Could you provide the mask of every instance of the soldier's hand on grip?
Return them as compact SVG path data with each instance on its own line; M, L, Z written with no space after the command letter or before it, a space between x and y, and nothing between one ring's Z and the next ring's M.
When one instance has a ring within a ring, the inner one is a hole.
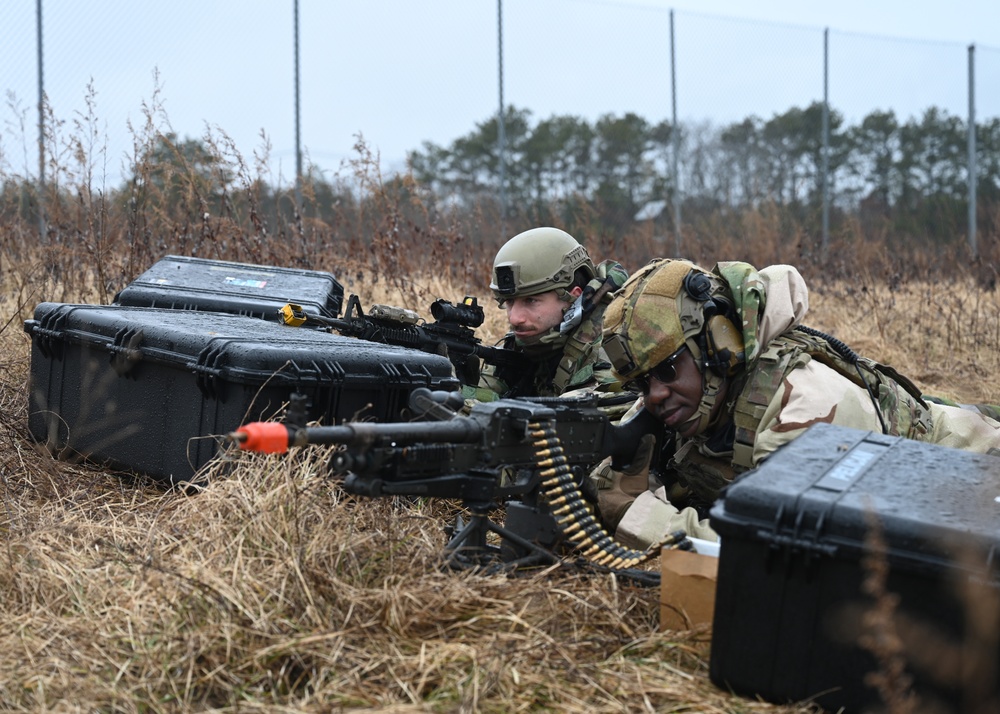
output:
M606 527L610 530L616 527L635 498L648 489L650 463L652 459L656 443L655 435L646 434L640 440L630 464L621 471L613 469L609 459L598 466L590 476L596 483L597 489L598 510Z

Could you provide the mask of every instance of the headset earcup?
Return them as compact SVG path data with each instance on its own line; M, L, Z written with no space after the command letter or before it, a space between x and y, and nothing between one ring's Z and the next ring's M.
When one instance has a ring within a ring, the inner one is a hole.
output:
M704 357L706 361L719 376L731 376L735 374L739 367L745 360L745 349L741 334L736 328L732 321L722 315L716 314L709 318L704 330L707 353Z

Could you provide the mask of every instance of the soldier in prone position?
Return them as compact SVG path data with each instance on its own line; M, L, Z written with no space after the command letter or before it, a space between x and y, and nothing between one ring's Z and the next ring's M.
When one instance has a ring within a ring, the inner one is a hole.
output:
M504 348L520 351L528 357L528 369L487 366L477 388L465 388L464 397L480 401L489 401L501 397L560 396L576 390L619 391L620 385L601 347L603 317L612 293L624 283L628 276L624 268L612 260L595 266L585 248L566 232L552 227L538 227L518 234L505 243L495 257L490 287L500 307L506 309L510 330L501 343Z
M743 262L721 262L710 272L688 261L659 259L649 263L630 278L605 311L604 347L619 377L644 395L633 408L645 408L676 436L659 463L663 487L649 488L650 444L625 472L613 470L606 462L591 474L602 518L619 542L639 548L678 528L697 538L717 539L704 516L721 489L738 474L755 467L781 446L800 436L809 426L822 422L878 432L981 453L1000 453L1000 423L989 417L990 408L970 409L925 398L912 382L888 366L858 356L839 340L801 325L809 304L805 282L794 266L778 265L759 270Z

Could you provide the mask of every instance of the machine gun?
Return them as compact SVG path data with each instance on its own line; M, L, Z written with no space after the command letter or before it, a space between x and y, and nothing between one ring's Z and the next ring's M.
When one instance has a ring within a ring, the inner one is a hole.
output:
M477 566L500 563L506 568L560 560L554 551L566 546L591 564L613 570L627 570L659 554L661 546L691 548L682 530L644 551L629 549L614 541L596 518L578 483L591 467L608 455L621 464L631 458L642 435L664 431L662 425L644 409L625 424L616 424L599 408L599 397L503 399L474 405L468 415L458 415L462 395L418 388L411 394L410 408L426 417L420 421L393 423L356 422L335 426L305 426L297 416L306 412L301 404L291 403L285 422L257 422L244 425L229 435L229 440L250 451L281 453L293 447L323 444L343 445L332 457L331 471L343 477L342 487L349 493L372 497L396 495L461 499L471 514L468 524L458 520L445 550L448 565ZM489 514L505 506L504 526L491 522ZM491 532L500 537L499 547L486 541Z
M511 350L483 345L475 335L474 328L481 326L484 320L483 310L475 297L467 296L458 306L441 298L432 303L430 309L435 322L427 323L414 311L404 308L375 304L365 316L357 294L349 297L342 319L306 314L299 305L288 303L279 310L279 318L285 325L298 326L311 322L326 326L343 335L381 343L413 348L449 357L461 382L473 386L478 385L480 373L480 360L493 365L520 368L526 366L526 359L521 353Z

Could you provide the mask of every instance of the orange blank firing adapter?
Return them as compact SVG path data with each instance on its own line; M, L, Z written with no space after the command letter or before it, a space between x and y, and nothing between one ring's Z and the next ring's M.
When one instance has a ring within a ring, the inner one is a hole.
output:
M289 441L289 430L284 424L273 422L254 422L242 426L233 433L230 438L237 442L241 450L253 451L263 453L284 453L288 451Z

